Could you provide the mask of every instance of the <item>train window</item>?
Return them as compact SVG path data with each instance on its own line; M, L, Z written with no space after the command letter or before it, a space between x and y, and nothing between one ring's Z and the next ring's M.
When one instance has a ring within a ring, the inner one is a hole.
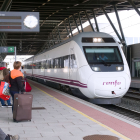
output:
M73 54L71 55L70 56L70 68L77 68L77 66L76 59L74 54Z
M33 63L33 69L36 69L36 63Z
M60 57L59 60L60 64L59 65L60 68L64 68L64 61L63 57Z
M46 67L45 61L41 61L41 69L45 69Z
M63 59L64 64L64 68L69 68L69 56L64 56Z
M36 62L36 69L41 69L41 62Z
M49 60L51 61L51 67L49 68L54 68L54 60L53 59Z
M46 60L46 69L50 68L49 67L49 60Z
M59 60L61 59L57 58L55 59L54 60L55 64L54 68L59 68Z
M27 69L32 69L32 63L28 63L27 65Z

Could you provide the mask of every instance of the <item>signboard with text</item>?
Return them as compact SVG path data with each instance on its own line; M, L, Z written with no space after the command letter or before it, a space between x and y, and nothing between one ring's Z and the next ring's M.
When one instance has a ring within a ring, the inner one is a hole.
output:
M38 32L40 31L39 18L39 12L1 12L0 10L0 32Z

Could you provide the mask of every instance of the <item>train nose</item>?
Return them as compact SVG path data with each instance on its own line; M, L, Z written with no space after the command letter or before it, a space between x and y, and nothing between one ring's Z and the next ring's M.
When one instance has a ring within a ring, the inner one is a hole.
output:
M96 95L94 96L98 98L99 97L109 98L123 96L123 94L127 91L126 86L126 80L125 78L120 76L118 77L112 77L114 76L108 77L104 77L106 76L100 77L95 77L95 75L93 75L89 78L88 83L88 89L90 93Z

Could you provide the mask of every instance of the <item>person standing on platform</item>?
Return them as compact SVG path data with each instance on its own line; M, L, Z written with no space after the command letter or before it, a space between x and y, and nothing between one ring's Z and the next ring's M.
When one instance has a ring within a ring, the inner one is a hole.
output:
M1 128L0 129L0 140L19 140L20 139L19 135L17 135L13 136L8 134L7 136L4 132L3 132Z
M24 78L26 78L26 71L24 70L24 66L21 66L21 71L23 74Z
M10 89L10 93L12 97L13 101L13 105L14 103L14 94L17 94L21 92L21 93L25 92L24 87L24 85L22 81L23 79L23 75L21 71L20 72L21 68L21 62L20 61L16 61L15 63L14 61L14 66L13 64L14 70L13 69L10 73L10 85L11 85ZM13 111L13 107L12 105L12 109Z
M0 76L1 78L0 78L0 81L5 81L5 82L9 83L9 70L6 68L5 67L0 67L0 70L1 71L0 74L3 74ZM10 99L9 100L7 100L7 105L5 104L5 101L3 99L0 98L0 101L1 101L2 107L12 107L11 102L10 102ZM8 106L7 106L8 105Z

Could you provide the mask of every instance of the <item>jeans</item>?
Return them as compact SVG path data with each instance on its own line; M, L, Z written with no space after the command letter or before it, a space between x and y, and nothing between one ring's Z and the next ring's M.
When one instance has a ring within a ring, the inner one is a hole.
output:
M18 94L20 92L14 91L10 91L10 93L12 97L13 102L12 109L12 113L13 111L14 99L14 94Z
M0 100L3 107L5 105L5 101L4 100L0 98ZM10 97L8 101L7 99L7 103L10 107L11 104L10 101Z
M1 129L0 127L0 140L5 140L6 136L6 135Z

